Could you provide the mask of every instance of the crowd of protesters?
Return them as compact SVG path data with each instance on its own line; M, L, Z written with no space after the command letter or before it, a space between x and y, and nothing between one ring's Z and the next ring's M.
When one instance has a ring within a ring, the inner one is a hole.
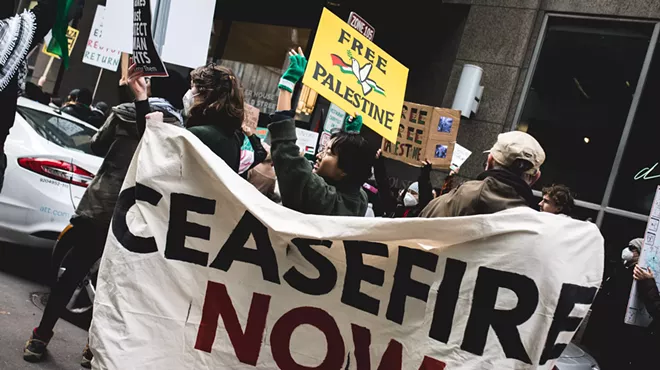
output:
M432 165L425 161L417 181L398 192L392 192L381 153L360 133L362 126L360 115L347 117L343 130L336 132L312 165L298 149L292 101L294 88L303 76L307 63L301 49L289 53L290 64L280 80L277 111L270 115L270 145L263 143L244 122L244 98L241 83L231 69L212 64L195 69L190 75L190 89L181 96L173 96L174 87L168 85L168 77L154 85L132 66L120 84L131 95L122 104L112 107L102 102L93 105L92 93L86 89L72 90L60 110L100 129L91 142L92 151L105 159L94 179L88 187L66 232L66 242L70 244L69 267L54 285L39 325L32 332L24 350L24 360L34 362L42 361L56 324L78 284L102 254L115 204L132 158L149 120L181 127L191 132L221 160L270 199L296 211L308 214L337 216L410 218L452 217L494 213L517 207L530 207L558 215L570 216L574 203L573 193L564 185L555 185L543 189L541 203L533 194L532 187L541 177L541 167L545 160L545 151L532 136L518 131L500 134L489 153L484 170L475 180L458 184L458 169L450 172L441 187L433 188L431 182ZM43 0L27 15L18 16L33 33L23 42L9 48L9 55L16 54L0 68L0 113L5 115L0 128L0 147L12 125L19 93L46 104L55 104L54 99L34 84L25 84L23 74L25 51L33 46L28 40L41 40L53 25L56 0ZM648 309L655 319L660 315L660 299L652 273L630 262ZM632 261L639 256L640 247L625 249L622 258ZM81 366L89 368L93 357L90 348L85 347ZM6 158L0 156L0 190Z

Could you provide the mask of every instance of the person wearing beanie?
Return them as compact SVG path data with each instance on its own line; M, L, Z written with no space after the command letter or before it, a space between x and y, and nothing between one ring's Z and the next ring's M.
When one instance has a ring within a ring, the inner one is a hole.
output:
M543 149L536 139L527 133L516 131L500 134L497 141L489 153L486 165L486 171L479 175L476 181L468 181L445 195L439 197L431 202L421 213L421 217L431 218L436 217L449 217L496 213L500 211L517 207L528 207L539 209L531 188L541 176L540 166L544 163L546 156Z

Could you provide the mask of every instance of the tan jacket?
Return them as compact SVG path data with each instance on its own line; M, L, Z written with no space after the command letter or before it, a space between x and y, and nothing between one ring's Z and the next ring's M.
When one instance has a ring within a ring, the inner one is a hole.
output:
M449 193L435 199L421 212L420 217L431 218L464 216L495 213L504 210L528 205L524 198L518 194L514 188L492 177L488 177L480 181L470 181L463 184Z

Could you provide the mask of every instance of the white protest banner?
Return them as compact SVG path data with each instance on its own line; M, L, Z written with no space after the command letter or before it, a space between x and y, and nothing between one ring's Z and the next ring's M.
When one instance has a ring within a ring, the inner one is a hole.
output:
M117 49L112 49L104 46L101 37L103 33L103 28L105 11L105 7L98 4L86 48L83 57L83 62L92 65L109 70L114 72L117 71L121 58L121 52Z
M129 169L114 214L99 272L90 339L95 369L287 369L355 370L384 368L400 370L527 369L551 369L590 307L601 281L604 259L603 239L595 225L522 207L484 216L431 219L387 219L304 215L273 203L249 185L191 133L181 128L149 122Z
M655 277L660 276L660 237L656 237L660 231L660 185L656 190L656 192L644 237L644 244L639 259L638 263L640 267L650 268ZM653 319L648 312L642 300L637 291L637 283L634 279L630 294L626 314L624 320L626 324L644 327L648 327L651 323ZM656 284L660 282L656 277Z
M472 153L471 151L457 143L454 144L454 149L451 161L450 169L455 170L461 167L469 157Z

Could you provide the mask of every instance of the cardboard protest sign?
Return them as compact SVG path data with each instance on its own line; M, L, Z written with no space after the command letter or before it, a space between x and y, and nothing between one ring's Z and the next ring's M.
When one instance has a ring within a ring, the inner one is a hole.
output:
M363 120L366 125L388 140L394 142L398 131L399 119L407 81L408 69L401 64L361 34L328 10L324 9L318 27L308 65L302 82L345 111L351 113L358 112L363 116Z
M89 64L115 72L118 68L121 58L121 51L104 46L101 39L103 32L103 28L105 11L105 7L98 4L86 48L83 57L83 63Z
M95 369L173 369L378 369L416 370L515 369L551 369L588 310L601 282L604 260L603 238L595 225L522 207L483 216L430 219L389 219L303 215L273 203L235 173L193 134L182 128L150 122L129 169L118 200L99 271L90 340ZM542 261L543 268L529 261Z
M644 244L638 262L639 266L645 268L650 268L656 278L657 285L660 281L657 277L660 276L660 237L657 236L660 232L660 185L656 192L644 237ZM624 322L627 324L644 327L648 327L651 323L653 319L645 308L645 305L637 290L637 283L634 279L631 290Z
M42 49L42 53L60 60L60 46L55 42L50 31L44 38L44 44ZM80 31L70 26L68 26L66 35L67 39L68 49L68 55L70 56L77 40Z
M143 76L162 77L167 77L168 73L159 55L153 40L152 31L152 18L150 0L134 0L133 27L133 61L136 65L136 71L143 71Z
M383 140L382 147L382 155L387 158L395 159L413 166L421 167L423 162L426 158L435 168L448 169L450 166L460 122L460 111L405 102L402 109L400 125L395 143Z
M260 110L252 105L245 103L244 106L244 116L245 116L243 124L248 127L255 131L257 127L259 119Z

